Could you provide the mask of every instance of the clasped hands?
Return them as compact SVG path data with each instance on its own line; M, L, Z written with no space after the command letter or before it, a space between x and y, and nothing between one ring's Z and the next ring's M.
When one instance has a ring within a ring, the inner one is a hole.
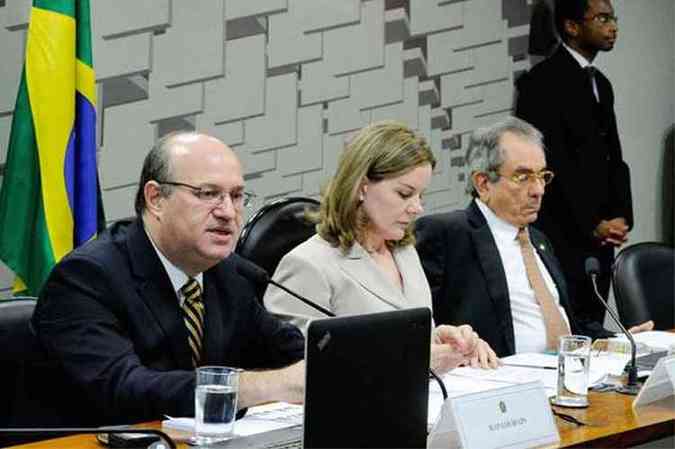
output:
M609 244L618 247L622 246L627 241L629 228L625 219L621 217L617 217L609 220L601 220L599 224L596 227L593 233L596 238L600 240L600 245L607 245Z
M484 368L497 368L500 362L496 354L488 344L478 336L469 325L454 326L448 325L441 325L435 328L433 341L431 347L431 368L439 373L443 373L462 365Z

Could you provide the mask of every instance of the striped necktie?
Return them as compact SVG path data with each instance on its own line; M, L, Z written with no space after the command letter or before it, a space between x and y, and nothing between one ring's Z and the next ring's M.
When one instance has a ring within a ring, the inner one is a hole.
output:
M188 333L188 342L191 349L193 365L197 367L201 359L204 334L204 316L205 310L202 298L202 294L200 285L194 278L190 278L181 289L184 299L182 307L183 317Z
M536 300L540 306L546 330L547 344L547 349L557 351L559 336L571 334L569 328L562 315L554 298L546 286L543 276L537 264L533 248L530 244L529 235L527 228L521 228L518 233L517 237L530 285L534 292Z

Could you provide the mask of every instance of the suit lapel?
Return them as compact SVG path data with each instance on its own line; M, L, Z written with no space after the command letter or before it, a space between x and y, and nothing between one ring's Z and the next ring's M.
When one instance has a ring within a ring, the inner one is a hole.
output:
M430 293L426 279L422 270L420 273L420 265L417 254L413 246L406 246L395 251L394 256L402 278L403 289L402 293L405 299L407 305L420 304L422 298L429 297Z
M341 258L340 265L345 274L379 299L397 309L406 307L405 299L402 292L381 272L365 250L358 242L355 242L345 258Z
M177 298L169 278L151 243L144 230L140 219L136 219L130 226L127 236L127 246L132 272L137 280L136 289L139 296L144 302L159 325L170 344L171 353L178 367L189 369L192 365L190 350L187 341L187 333L179 307Z
M505 340L509 353L515 353L515 343L511 310L506 277L499 253L491 231L484 217L473 201L467 209L468 220L472 228L471 236L478 260L481 266L490 298L494 306L494 311L498 317L505 317L500 322L500 331Z

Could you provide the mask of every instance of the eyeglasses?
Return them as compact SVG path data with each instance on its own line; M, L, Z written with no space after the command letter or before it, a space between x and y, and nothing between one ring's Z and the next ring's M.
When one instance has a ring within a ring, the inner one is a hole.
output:
M249 206L256 195L252 193L242 191L228 192L219 189L205 188L179 182L157 181L160 185L167 185L188 188L195 197L204 203L216 208L224 203L225 198L229 196L232 203L235 208L240 208Z
M602 25L606 25L612 22L616 25L618 24L618 17L614 15L607 13L600 13L590 17L584 17L584 20L591 21L593 20L596 21Z
M506 178L521 186L527 184L534 182L535 180L543 182L544 185L548 185L552 181L554 177L554 173L549 170L543 170L539 172L518 172L511 175L507 176L502 175L496 172L498 175Z

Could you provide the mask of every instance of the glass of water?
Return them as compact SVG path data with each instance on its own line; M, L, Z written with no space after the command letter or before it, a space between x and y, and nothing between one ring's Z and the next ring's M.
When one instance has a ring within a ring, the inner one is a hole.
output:
M559 353L558 358L558 370L557 395L552 400L553 405L568 407L587 407L589 403L588 400L589 372L591 343L591 338L585 336L573 335L569 335L560 337Z
M211 366L204 366L196 368L195 415L195 439L198 444L209 444L231 438L233 431L237 408L240 369L227 367Z

